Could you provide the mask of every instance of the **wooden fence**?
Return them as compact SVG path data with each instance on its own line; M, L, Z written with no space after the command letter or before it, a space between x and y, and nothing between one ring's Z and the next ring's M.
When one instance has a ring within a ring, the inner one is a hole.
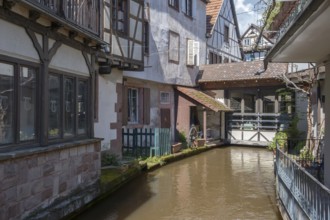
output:
M141 157L156 156L160 156L171 153L170 134L170 129L166 128L157 128L141 129L136 128L132 129L122 129L122 145L123 155L128 156Z

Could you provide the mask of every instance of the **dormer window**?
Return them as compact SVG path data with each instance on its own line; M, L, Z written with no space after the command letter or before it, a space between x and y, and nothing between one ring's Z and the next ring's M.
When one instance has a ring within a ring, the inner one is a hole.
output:
M112 0L112 27L115 31L119 32L126 33L127 29L127 0Z

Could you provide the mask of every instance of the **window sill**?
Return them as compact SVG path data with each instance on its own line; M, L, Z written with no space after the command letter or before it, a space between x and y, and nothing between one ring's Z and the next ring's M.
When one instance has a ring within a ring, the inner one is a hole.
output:
M94 138L92 139L86 139L69 142L64 143L52 144L47 146L29 147L22 147L18 149L8 150L10 151L4 152L0 152L0 161L19 158L37 154L45 153L54 151L59 150L72 148L78 146L92 144L99 142L103 139L99 138ZM1 150L4 151L4 150L5 149Z
M179 12L179 7L174 6L169 4L169 8L171 8L176 11Z
M191 15L187 15L189 14L184 13L185 16L190 19L193 20L193 16Z

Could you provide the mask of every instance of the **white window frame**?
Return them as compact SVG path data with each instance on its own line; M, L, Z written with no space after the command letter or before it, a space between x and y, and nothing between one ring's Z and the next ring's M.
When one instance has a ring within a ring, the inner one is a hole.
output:
M128 120L127 118L128 123L133 124L137 124L139 121L139 90L136 88L128 88L128 106ZM136 111L136 115L134 119L132 120L131 114L132 116L134 109L133 107L135 107ZM132 91L135 91L136 93L136 95L135 100L131 100L133 99L132 95Z
M162 91L160 91L160 104L170 104L171 99L170 96L170 92ZM163 100L163 95L167 94L165 95L167 95L167 100Z

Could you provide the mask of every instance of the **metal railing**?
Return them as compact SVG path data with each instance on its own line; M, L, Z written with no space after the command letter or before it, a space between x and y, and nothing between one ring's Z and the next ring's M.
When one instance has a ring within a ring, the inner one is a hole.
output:
M56 16L66 19L68 22L72 23L93 33L99 35L100 31L100 5L101 1L97 0L26 0L29 2L38 7L43 9L49 13Z
M330 190L322 184L293 159L282 150L278 148L276 150L276 164L277 186L277 195L291 219L330 219Z
M278 143L281 143L280 149L285 153L298 164L301 166L309 173L320 182L324 184L324 158L323 151L324 139L288 139L286 140L279 140ZM306 146L311 152L307 152L302 149Z
M232 129L249 130L272 130L276 131L280 129L284 129L287 128L292 119L290 115L286 114L274 113L234 113L229 117L228 122L228 127Z
M313 0L298 0L294 8L291 12L290 14L280 27L275 37L276 41L278 41L286 32L296 20L299 16Z

